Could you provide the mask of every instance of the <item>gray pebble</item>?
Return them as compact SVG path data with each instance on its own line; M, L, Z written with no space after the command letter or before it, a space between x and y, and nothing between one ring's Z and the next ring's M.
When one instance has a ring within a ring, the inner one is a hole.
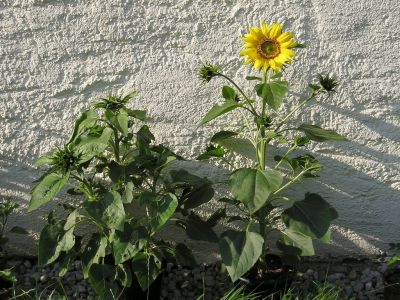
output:
M47 281L48 277L45 273L44 275L41 275L40 278L40 282L45 283Z

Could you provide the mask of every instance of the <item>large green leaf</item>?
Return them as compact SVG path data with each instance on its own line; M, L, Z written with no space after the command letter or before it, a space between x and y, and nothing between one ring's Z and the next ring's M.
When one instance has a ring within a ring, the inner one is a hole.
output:
M277 245L281 250L288 254L293 255L308 256L312 256L315 254L313 245L311 237L305 235L299 232L293 230L287 229L281 233L281 237L278 242Z
M155 138L154 136L147 125L143 125L139 130L137 133L136 146L139 150L141 154L145 154L149 152L149 146L152 141L156 139Z
M95 232L91 237L82 254L83 272L85 278L89 277L89 271L92 265L100 262L100 259L104 258L106 254L107 238Z
M37 159L34 163L34 165L38 167L48 165L50 165L54 163L55 155L58 150L54 150L52 151L44 154Z
M272 170L267 170L263 171L255 169L245 168L237 170L230 175L230 190L235 199L236 199L243 203L248 209L251 214L252 214L265 205L271 193L277 190L281 185L283 180L279 172Z
M258 96L260 96L269 106L275 110L278 110L282 103L283 98L285 97L288 91L288 83L285 81L271 81L273 82L257 84L255 87Z
M176 224L181 227L185 230L188 237L194 240L206 241L211 242L218 242L218 237L212 228L212 226L205 221L204 221L197 215L193 213L190 213L186 220L182 221L178 221Z
M147 290L154 280L157 278L161 271L161 262L158 257L151 253L146 254L141 252L136 255L132 260L132 268L140 285L143 290Z
M111 229L115 229L123 231L124 227L125 217L125 212L123 204L121 197L119 193L115 191L111 191L106 193L103 197L95 201L89 201L85 202L85 206L88 214L98 222Z
M231 151L241 155L252 160L257 161L256 150L254 146L248 139L233 137L225 137L227 138L215 140L215 143Z
M115 280L116 274L116 267L112 265L102 264L96 264L91 265L88 275L88 279L92 287L100 298L101 300L105 300L116 299L120 292L117 284Z
M79 118L75 121L75 125L73 133L68 143L68 144L72 142L81 134L86 130L92 127L96 124L97 118L97 114L94 110L90 109L85 111L84 111Z
M329 230L331 221L337 218L337 213L332 206L317 194L313 194L307 193L304 200L294 202L292 206L283 212L282 217L287 227L294 231L300 232L312 238L320 239L325 242L329 242Z
M248 231L240 231L228 230L222 234L219 244L222 260L232 280L235 281L251 269L259 258L262 252L264 241L263 237L259 233Z
M129 223L124 223L124 230L121 232L116 230L114 236L112 243L112 247L114 259L116 264L120 264L132 258L140 249L137 248L136 245L132 244L132 240L133 228Z
M120 109L116 117L118 126L118 128L124 136L127 136L128 134L128 114L126 110L122 109Z
M234 89L228 86L223 86L222 91L222 95L224 99L234 101L236 102L238 97L237 94Z
M67 183L70 175L69 171L65 173L56 172L52 172L44 176L36 186L32 189L31 194L31 198L29 203L28 212L32 211L38 208L52 200L62 189Z
M156 230L162 227L169 219L174 213L178 205L178 201L175 195L171 194L156 196L151 203L150 216L150 220L153 230Z
M199 125L200 126L220 116L221 115L231 111L237 108L243 106L236 101L228 100L223 103L224 104L218 105L214 105L211 109L203 118L200 122Z
M203 204L208 202L213 198L214 194L214 189L213 189L211 184L207 182L199 186L194 187L189 193L185 195L185 199L184 200L183 205L185 209L190 209L195 208Z
M55 261L59 256L62 251L67 252L72 249L75 243L74 228L78 214L78 212L74 210L68 217L64 225L60 223L50 223L46 224L42 231L40 235L39 244L38 261L40 265L46 265L51 263Z
M77 157L79 157L78 163L81 164L88 161L94 157L100 155L105 151L108 146L110 138L114 131L110 128L105 128L100 136L81 136L76 140L76 144L75 153Z
M144 110L134 110L126 108L125 109L129 116L140 120L144 120L146 117L146 111Z
M312 140L319 142L330 141L330 140L339 141L346 141L347 139L343 136L337 133L333 130L328 129L324 129L318 126L309 124L301 124L298 128L298 130L303 131L307 136L309 138Z

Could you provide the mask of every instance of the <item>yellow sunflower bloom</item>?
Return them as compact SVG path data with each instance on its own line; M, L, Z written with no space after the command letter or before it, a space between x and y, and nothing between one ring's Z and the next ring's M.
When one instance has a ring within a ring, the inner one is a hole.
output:
M283 67L284 64L291 62L293 57L298 54L291 49L297 46L292 33L290 32L282 32L282 24L276 22L269 27L265 22L261 22L261 27L250 27L249 32L242 37L245 43L244 45L245 49L241 51L241 55L246 57L245 64L253 63L253 67L258 70L262 69L265 73L270 68L276 72Z

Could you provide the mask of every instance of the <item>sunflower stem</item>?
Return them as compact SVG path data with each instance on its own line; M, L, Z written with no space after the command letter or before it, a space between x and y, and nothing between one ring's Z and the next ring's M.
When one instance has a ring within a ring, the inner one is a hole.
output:
M255 109L251 103L251 101L250 99L236 83L230 78L224 74L222 73L216 72L216 75L218 75L224 78L229 81L229 82L235 86L235 87L245 99L248 104L250 107L251 111L254 116L258 116L258 115Z
M318 95L319 95L319 92L315 93L313 93L310 97L304 100L285 116L283 120L280 122L278 124L274 131L276 132L280 131L279 130L290 117L295 113Z

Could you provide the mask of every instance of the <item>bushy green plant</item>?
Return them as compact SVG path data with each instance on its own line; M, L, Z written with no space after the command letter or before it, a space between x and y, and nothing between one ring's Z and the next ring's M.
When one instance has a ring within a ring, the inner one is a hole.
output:
M230 112L239 112L242 119L242 126L236 131L220 131L211 136L211 143L198 159L220 159L231 166L230 159L240 155L254 161L251 166L236 169L231 173L228 186L231 196L219 200L239 209L243 214L229 217L228 222L239 221L244 224L244 230L227 230L220 235L219 246L222 259L232 280L235 281L259 262L262 263L270 248L267 239L272 230L281 233L276 245L286 257L295 258L314 255L313 239L330 242L330 224L337 216L335 209L319 195L314 193L306 193L304 199L290 199L285 193L288 187L301 180L316 177L323 166L314 156L305 152L306 146L312 142L345 141L344 137L332 130L322 128L313 124L294 125L291 120L299 110L316 101L324 101L332 96L338 84L336 80L328 76L319 75L317 83L310 84L307 97L299 102L288 112L280 109L289 89L289 84L284 78L283 70L296 54L292 49L300 46L289 32L282 33L282 26L277 23L270 27L263 22L261 27L251 27L250 32L243 37L246 49L241 52L247 58L246 63L253 63L256 70L262 69L260 76L246 76L247 81L255 82L254 88L251 94L244 90L218 66L204 65L199 70L199 77L206 82L219 78L227 80L229 84L222 87L223 102L213 106L200 122L200 126ZM272 158L270 145L287 149L283 153ZM262 277L263 267L256 272ZM295 150L301 150L301 154L294 155Z
M146 115L145 111L131 109L127 107L128 101L137 94L132 93L124 97L111 95L96 102L77 119L71 138L64 146L40 157L36 163L37 166L47 166L47 170L32 190L29 211L34 210L54 199L61 190L67 186L73 200L63 200L62 205L68 213L66 217L56 218L52 212L48 215L47 222L40 235L38 259L41 265L47 265L59 260L61 264L60 275L64 275L75 258L80 257L82 261L84 277L88 279L94 289L102 299L110 299L121 294L123 289L131 285L132 277L136 278L145 291L162 271L164 259L172 259L183 265L192 266L196 263L190 249L182 243L168 243L156 238L156 234L169 222L183 228L192 239L217 241L217 236L212 228L223 214L223 210L218 211L206 221L201 218L192 210L213 198L214 192L211 184L207 179L196 176L183 169L175 170L166 168L173 162L184 159L163 145L154 143L155 138L147 125L142 122ZM76 228L83 223L91 224L94 231L89 237L78 236ZM87 243L82 242L83 238L89 239Z

